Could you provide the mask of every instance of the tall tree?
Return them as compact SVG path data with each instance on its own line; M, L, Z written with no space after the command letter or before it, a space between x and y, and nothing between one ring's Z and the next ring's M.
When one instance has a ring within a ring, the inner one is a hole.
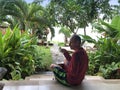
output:
M68 43L68 38L70 37L71 33L69 29L70 28L64 27L66 26L61 26L60 31L59 29L59 33L62 33L64 36L64 40L65 38L64 43L65 41L65 47Z
M110 9L109 0L58 0L60 1L55 0L51 0L50 5L51 13L55 13L54 14L55 19L58 24L61 24L65 26L69 27L72 32L75 33L77 32L79 28L84 28L84 31L86 31L85 29L87 25L93 21L93 20L98 18L100 14L104 14L104 15L108 12L109 12ZM86 35L86 32L85 33Z
M34 3L28 4L23 0L5 0L7 1L1 0L0 3L0 8L1 6L0 10L1 12L0 16L2 17L3 16L5 17L0 19L2 19L2 21L9 21L9 23L11 18L11 23L9 24L14 25L13 23L16 22L18 23L21 29L22 30L31 29L33 30L37 28L46 24L47 20L44 18L42 16L44 12L44 8L41 6Z

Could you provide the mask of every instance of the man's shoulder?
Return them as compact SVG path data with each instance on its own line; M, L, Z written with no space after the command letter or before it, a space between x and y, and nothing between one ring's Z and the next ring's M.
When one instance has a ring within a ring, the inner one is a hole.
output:
M84 55L86 52L84 49L79 49L81 50L77 50L77 51L72 54L75 54Z

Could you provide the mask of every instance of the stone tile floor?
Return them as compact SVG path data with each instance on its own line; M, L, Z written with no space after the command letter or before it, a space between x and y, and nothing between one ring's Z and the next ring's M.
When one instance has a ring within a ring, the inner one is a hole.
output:
M17 81L1 81L0 83L4 83L5 85L3 89L4 90L120 90L120 80L106 80L98 76L86 76L81 85L72 87L69 87L62 85L55 80L53 80L53 76L51 75L35 75L37 76L33 75L35 76L31 76L25 80ZM41 78L43 79L40 79Z

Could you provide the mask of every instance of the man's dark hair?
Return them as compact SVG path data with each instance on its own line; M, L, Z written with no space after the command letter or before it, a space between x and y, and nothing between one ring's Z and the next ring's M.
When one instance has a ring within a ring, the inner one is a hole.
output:
M79 35L75 34L72 36L72 40L73 39L77 41L81 44L81 39Z

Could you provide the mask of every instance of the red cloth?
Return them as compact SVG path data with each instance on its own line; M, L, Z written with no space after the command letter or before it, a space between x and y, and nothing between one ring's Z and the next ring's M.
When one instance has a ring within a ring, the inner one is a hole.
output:
M65 68L65 70L67 74L67 79L68 83L70 83L72 85L77 85L81 83L84 78L86 72L88 67L88 57L85 50L81 47L81 48L73 53L71 57L68 52L65 52L64 55L69 62L69 63Z

